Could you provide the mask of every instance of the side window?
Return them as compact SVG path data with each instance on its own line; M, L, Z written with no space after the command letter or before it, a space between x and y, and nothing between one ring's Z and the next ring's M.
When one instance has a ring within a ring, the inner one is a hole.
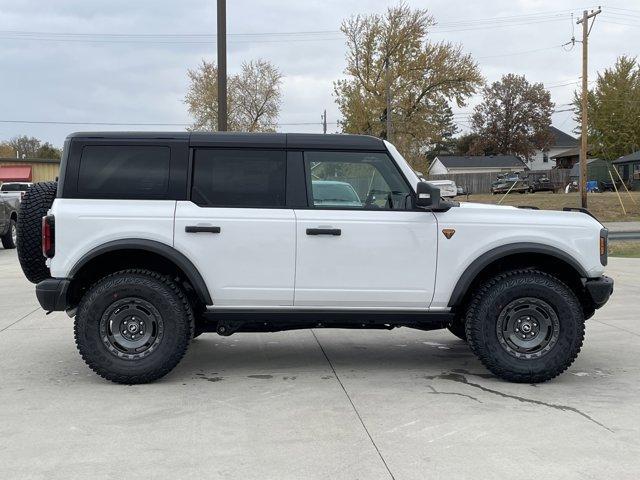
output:
M191 200L198 205L206 207L237 207L276 208L285 206L286 155L284 151L237 149L199 149L195 151Z
M78 194L101 198L135 199L146 198L164 198L168 191L170 164L170 148L162 146L101 146L97 145L83 147L80 163L77 188Z
M388 156L383 153L345 152L326 152L310 151L305 153L305 164L310 201L315 208L324 208L337 209L341 208L401 210L408 209L410 204L410 190L406 182Z

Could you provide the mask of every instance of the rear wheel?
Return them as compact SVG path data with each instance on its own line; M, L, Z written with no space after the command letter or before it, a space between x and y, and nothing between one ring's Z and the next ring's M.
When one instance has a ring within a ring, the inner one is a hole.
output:
M51 277L50 272L46 264L46 260L42 252L41 236L42 232L42 217L46 215L55 198L57 190L57 182L43 182L32 185L24 195L20 208L17 225L17 240L18 258L22 269L29 282L36 283Z
M5 235L1 237L2 244L5 249L12 249L16 248L17 238L17 229L15 220L11 218L9 227Z
M164 376L176 366L184 355L192 336L194 322L191 307L182 291L173 281L156 273L144 270L125 270L105 277L89 289L80 302L75 322L75 336L78 350L89 367L105 379L118 383L131 384L148 383Z
M470 347L486 367L497 376L512 382L543 382L560 374L572 364L581 348L584 336L584 316L579 300L569 287L553 276L534 270L524 270L504 273L493 278L476 291L466 313L466 334Z

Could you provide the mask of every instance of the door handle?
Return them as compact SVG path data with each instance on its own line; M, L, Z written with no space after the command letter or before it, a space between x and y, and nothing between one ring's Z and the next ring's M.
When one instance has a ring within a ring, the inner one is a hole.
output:
M221 228L217 226L186 226L185 228L185 232L188 233L216 233L216 234L221 232Z
M306 230L306 234L309 235L325 235L340 236L341 234L341 229L327 228L309 228L307 229Z

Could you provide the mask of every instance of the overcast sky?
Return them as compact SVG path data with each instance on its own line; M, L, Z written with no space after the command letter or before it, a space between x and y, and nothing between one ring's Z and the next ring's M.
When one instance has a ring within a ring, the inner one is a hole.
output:
M183 130L190 118L182 100L188 85L186 70L197 66L201 59L215 60L214 34L216 26L216 0L75 0L0 0L0 141L21 134L32 135L60 146L68 133L79 130ZM345 44L338 30L342 20L350 15L384 11L396 2L377 0L228 0L229 73L237 72L242 61L264 57L279 67L284 75L281 131L321 132L320 115L326 107L332 132L339 114L334 101L332 82L341 77L345 64ZM457 43L474 56L488 82L508 73L524 74L530 81L542 81L550 90L558 111L566 109L580 76L581 48L578 43L571 52L559 47L572 37L571 11L576 15L595 5L579 1L541 0L418 0L406 2L415 7L428 8L438 23L430 38ZM605 3L590 36L590 79L622 54L637 55L640 42L640 1L630 0ZM14 120L47 122L168 123L176 126L142 126L64 125L33 123L6 123ZM554 126L569 132L575 127L571 112L558 112L553 117ZM463 131L468 125L468 114L478 99L473 97L465 108L456 108L456 120ZM581 39L581 29L575 26L576 39Z

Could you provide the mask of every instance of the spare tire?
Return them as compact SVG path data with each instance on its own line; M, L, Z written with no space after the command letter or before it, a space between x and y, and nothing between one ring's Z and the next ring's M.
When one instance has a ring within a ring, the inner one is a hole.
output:
M33 185L27 190L22 200L18 217L17 229L18 233L17 246L18 258L22 269L27 279L34 284L51 277L50 271L46 264L46 259L42 252L42 217L46 215L56 197L57 187L57 182L41 182Z

